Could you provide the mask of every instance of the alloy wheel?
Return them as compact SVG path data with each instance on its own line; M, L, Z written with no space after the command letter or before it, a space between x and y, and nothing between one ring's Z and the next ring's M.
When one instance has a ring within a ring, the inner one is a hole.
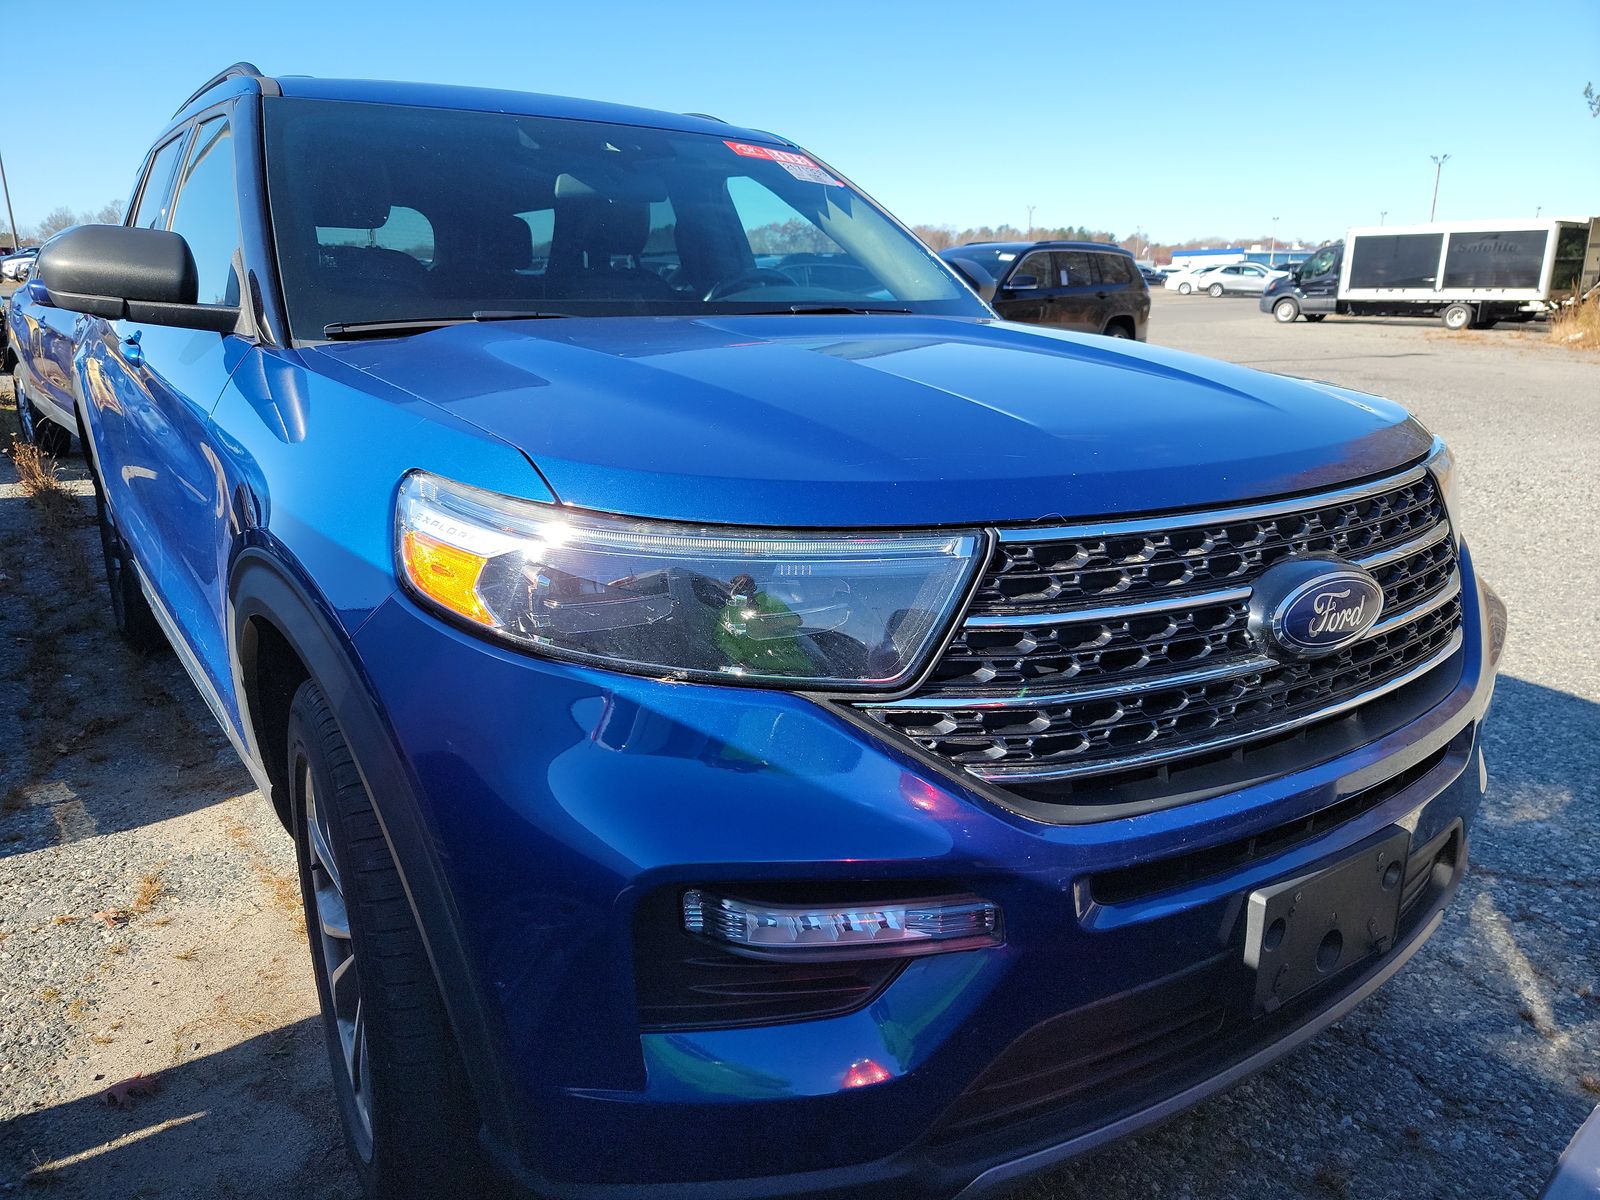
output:
M21 440L30 445L36 443L36 417L32 406L25 393L20 387L15 387L15 396L18 422Z
M371 1072L357 961L352 939L341 871L334 852L328 814L317 805L314 777L307 764L302 763L307 842L318 947L327 981L329 999L342 1050L342 1063L359 1125L357 1149L363 1159L370 1160L372 1151Z

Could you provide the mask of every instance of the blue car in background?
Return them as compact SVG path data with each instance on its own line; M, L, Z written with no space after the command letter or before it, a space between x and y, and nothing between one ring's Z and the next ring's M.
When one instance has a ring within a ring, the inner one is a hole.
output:
M75 228L40 253L47 304L82 317L71 356L117 627L140 647L170 643L295 839L335 1087L356 1171L373 1197L464 1195L484 1169L551 1197L974 1196L1148 1125L1240 1079L1313 1036L1392 976L1434 930L1462 876L1485 776L1480 732L1506 624L1460 530L1449 451L1389 401L1138 344L1010 324L835 169L783 138L704 117L497 91L263 75L241 63L187 99L147 154L125 225Z
M12 372L19 435L24 443L35 445L49 455L66 454L77 426L75 391L72 360L82 316L47 304L41 283L31 280L16 291L5 304L4 367Z

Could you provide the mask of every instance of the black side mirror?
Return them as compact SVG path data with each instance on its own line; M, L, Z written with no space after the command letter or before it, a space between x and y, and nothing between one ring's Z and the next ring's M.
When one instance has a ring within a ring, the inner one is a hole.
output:
M985 303L993 303L996 291L996 281L985 268L973 260L966 258L951 258L946 261L972 288Z
M196 304L198 282L193 256L182 236L168 231L108 225L84 225L68 230L51 239L39 252L34 274L43 284L54 307L108 318L226 333L235 330L241 316L238 306Z

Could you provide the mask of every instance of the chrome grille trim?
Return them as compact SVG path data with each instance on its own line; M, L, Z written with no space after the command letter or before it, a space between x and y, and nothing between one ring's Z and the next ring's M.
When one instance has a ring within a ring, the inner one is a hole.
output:
M968 629L1022 628L1124 618L1155 612L1248 599L1253 589L1246 587L1162 597L1148 601L1138 601L1061 611L1032 611L1016 613L970 615L962 625ZM1449 525L1443 523L1412 541L1352 561L1361 568L1369 570L1398 561L1432 547L1450 536Z
M963 709L986 710L1077 702L1114 696L1134 694L1191 683L1225 679L1279 666L1281 661L1265 654L1231 659L1211 666L1187 671L1154 673L1086 687L1058 689L1045 692L1020 692L1003 695L965 694L959 693L906 698L868 705L873 710L908 709L913 710ZM1430 613L1455 599L1461 591L1460 574L1455 572L1445 587L1426 599L1377 623L1357 640L1365 640L1382 635Z
M993 530L994 553L973 597L992 592L985 609L973 598L937 660L913 691L876 701L855 697L853 706L890 736L918 745L960 774L1001 786L1014 782L1033 801L1090 806L1095 776L1116 776L1116 788L1137 774L1151 785L1185 760L1251 753L1249 743L1277 743L1295 730L1327 721L1403 688L1452 658L1464 643L1463 588L1452 524L1436 480L1424 464L1354 487L1262 504L1122 521ZM1285 554L1329 553L1372 572L1385 589L1384 610L1374 627L1328 660L1297 658L1260 645L1244 629L1256 577ZM1157 559L1151 545L1172 556L1199 555L1185 594L1165 594L1137 575L1132 593L1121 597L1100 578L1128 562L1138 572ZM1120 561L1104 539L1121 533L1148 534ZM1031 596L995 583L1008 578L1044 579ZM1214 547L1234 561L1215 571L1207 560ZM1027 788L1062 781L1059 800ZM1102 542L1096 546L1053 546L1053 542ZM1246 554L1249 574L1238 572L1239 554ZM1245 526L1212 531L1219 522Z
M1083 608L1062 612L1032 612L997 614L978 614L969 616L962 626L967 629L1023 628L1027 627L1119 619L1150 613L1210 604L1226 603L1249 598L1252 588L1242 587L1223 590L1166 597L1144 602L1135 601L1092 608Z
M1209 752L1276 735L1344 713L1375 700L1416 680L1444 662L1460 649L1464 641L1462 631L1457 629L1445 647L1428 659L1380 685L1312 713L1269 726L1166 750L1123 756L1114 759L1046 769L966 767L968 772L988 782L1035 782L1066 779L1150 766L1171 760Z
M1364 635L1363 639L1382 635L1432 612L1457 598L1461 591L1461 575L1456 571L1445 586L1431 596L1408 609L1385 618L1377 623Z
M959 694L929 696L921 699L914 697L865 706L873 710L909 709L914 710L959 709L988 710L1074 702L1140 693L1183 684L1225 679L1279 666L1278 660L1262 655L1243 658L1235 658L1208 668L1148 675L1087 687L1036 693L1025 692L1005 695Z
M1411 541L1368 556L1354 559L1355 564L1369 570L1412 556L1445 540L1450 536L1450 529L1447 522L1442 522L1432 530Z
M1000 542L1043 542L1095 536L1110 536L1188 528L1220 522L1245 521L1304 511L1311 508L1331 506L1362 499L1401 487L1421 479L1427 472L1426 466L1418 466L1376 481L1343 489L1262 504L1186 512L1164 516L1083 522L1070 525L1002 528L997 531Z

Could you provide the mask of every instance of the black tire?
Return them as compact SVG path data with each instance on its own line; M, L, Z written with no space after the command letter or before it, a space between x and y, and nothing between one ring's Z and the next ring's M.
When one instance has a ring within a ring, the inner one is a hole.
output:
M1285 297L1275 302L1272 311L1275 320L1279 323L1291 323L1300 315L1300 308L1298 303L1293 297Z
M1445 327L1452 331L1460 331L1465 330L1473 326L1476 320L1476 312L1474 306L1464 303L1454 303L1447 306L1441 314L1441 320Z
M1103 331L1104 336L1121 339L1132 339L1133 331L1127 322L1123 320L1112 320Z
M1224 286L1220 283L1213 283L1207 289L1209 295L1214 298L1220 298L1224 293Z
M90 461L92 483L114 628L125 642L142 653L151 653L167 649L169 644L151 609L139 581L128 546L111 518L96 465Z
M288 721L288 779L307 928L337 1098L351 1161L367 1195L376 1200L493 1194L497 1189L478 1152L476 1111L421 936L370 799L328 703L315 682L307 680L292 699Z
M40 414L24 390L13 377L13 388L16 405L19 436L22 441L35 446L42 452L53 457L61 457L69 452L72 440L71 433L54 422Z
M1303 314L1306 320L1313 323L1320 322L1326 318L1327 314L1323 313Z
M1178 286L1176 290L1180 295L1187 295L1191 293L1193 289L1190 283L1186 282L1181 282Z
M39 419L37 413L23 388L13 374L13 389L19 440L28 445L37 445L37 427Z

